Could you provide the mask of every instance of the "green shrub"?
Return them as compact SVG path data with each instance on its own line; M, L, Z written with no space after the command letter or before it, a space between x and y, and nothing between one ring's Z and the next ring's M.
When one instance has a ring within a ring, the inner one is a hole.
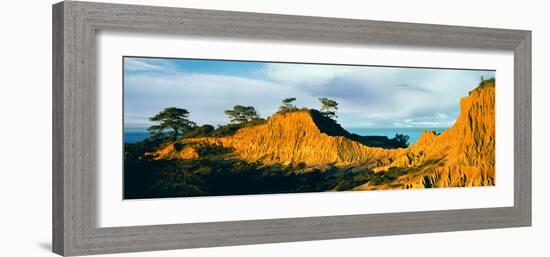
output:
M184 133L183 132L183 137L186 138L206 137L210 136L214 131L215 130L214 126L208 124L200 126L196 127L195 127Z

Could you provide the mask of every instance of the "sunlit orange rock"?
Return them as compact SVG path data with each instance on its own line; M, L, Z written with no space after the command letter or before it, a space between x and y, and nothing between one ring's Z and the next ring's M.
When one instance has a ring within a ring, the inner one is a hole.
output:
M489 83L481 87L473 90L470 95L461 99L461 104L460 114L453 126L438 135L433 132L423 132L417 143L413 144L404 152L397 155L395 162L383 168L396 167L416 168L421 170L399 178L394 184L402 184L401 188L447 187L466 186L488 186L495 185L495 83ZM380 186L372 186L367 183L357 189L378 189Z
M368 146L344 136L331 136L322 132L309 111L299 111L283 114L275 114L265 124L239 129L235 135L221 138L203 138L183 139L171 144L155 153L157 159L165 159L179 158L190 159L200 157L195 148L207 144L226 147L233 149L232 157L254 162L258 161L267 165L273 164L290 165L302 164L311 167L330 165L341 167L361 166L381 173L393 167L407 169L408 173L387 185L372 185L368 183L354 188L359 190L413 188L471 186L490 186L495 184L495 83L489 82L471 91L470 95L461 99L460 115L453 126L438 135L431 131L424 131L417 142L404 149L386 149Z

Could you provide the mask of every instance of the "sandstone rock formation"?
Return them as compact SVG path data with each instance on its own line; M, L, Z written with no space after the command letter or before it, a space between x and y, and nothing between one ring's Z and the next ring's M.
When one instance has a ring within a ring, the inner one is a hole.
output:
M495 184L495 82L488 82L470 92L469 96L462 98L461 103L460 114L454 125L439 135L432 131L424 131L418 141L407 148L399 149L388 149L368 146L362 141L337 127L333 129L337 133L330 133L321 129L320 121L309 111L300 111L274 115L265 124L239 129L235 135L219 138L196 138L179 140L154 153L157 159L183 158L187 159L200 157L198 150L201 146L210 145L233 149L231 157L253 162L257 161L267 165L271 164L294 165L300 164L310 167L333 165L344 168L361 166L377 172L385 172L391 168L400 168L408 170L406 174L385 185L372 185L368 183L358 186L355 190L469 186L489 186Z
M495 184L495 83L491 82L475 89L468 96L461 99L460 107L460 114L454 125L439 135L432 132L423 132L417 143L413 144L405 151L398 154L394 162L387 166L378 168L386 169L390 167L399 167L414 168L418 170L396 180L394 184L401 184L400 188L448 187L469 186L490 186ZM373 186L366 184L357 189L369 189L392 188L385 186Z

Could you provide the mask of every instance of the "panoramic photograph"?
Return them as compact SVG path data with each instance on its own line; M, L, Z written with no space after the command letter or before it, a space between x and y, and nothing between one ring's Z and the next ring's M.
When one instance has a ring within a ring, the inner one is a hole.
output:
M481 70L271 62L140 57L123 57L124 123L123 139L124 169L123 176L124 199L138 199L182 197L350 191L416 189L491 186L495 185L495 70Z

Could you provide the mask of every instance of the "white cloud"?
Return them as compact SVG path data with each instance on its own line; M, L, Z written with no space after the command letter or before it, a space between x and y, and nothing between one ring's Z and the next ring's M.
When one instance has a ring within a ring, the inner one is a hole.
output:
M161 76L148 74L142 74L128 75L125 80L125 92L126 98L132 101L125 101L125 108L130 112L143 114L142 117L149 117L166 107L173 106L187 109L191 113L190 118L200 124L223 124L229 122L223 112L237 104L254 106L263 117L270 115L278 108L282 99L291 96L301 99L297 104L308 102L307 105L316 100L290 87L273 82L246 78L234 76L201 74L172 73ZM140 122L138 119L127 118L135 124ZM141 122L145 122L145 118Z
M314 97L328 97L337 100L340 104L340 123L349 126L359 126L363 124L374 123L378 126L392 126L396 124L402 124L402 120L411 120L407 125L414 126L432 126L452 123L458 114L458 105L460 98L467 95L469 91L478 84L481 73L487 77L492 76L487 72L477 71L457 70L355 66L305 65L283 64L267 64L266 71L267 76L276 81L296 87ZM430 113L429 119L438 119L433 124L427 121L411 122Z
M352 73L356 70L356 67L348 66L302 64L298 65L294 64L270 63L265 66L264 73L271 79L286 84L307 84L311 85L318 84L322 84L336 77Z
M134 58L126 58L124 62L124 67L126 71L155 71L162 70L164 66L156 64L155 65L154 61L150 60Z
M125 87L127 100L125 106L127 111L144 117L148 117L168 106L175 106L188 109L191 113L191 119L200 124L219 124L226 123L227 119L223 111L237 104L254 106L264 118L276 111L282 98L296 97L298 106L318 108L318 97L329 97L339 102L339 122L346 127L372 127L411 126L446 127L452 124L458 114L459 100L478 84L480 75L491 77L489 72L471 71L374 67L321 65L310 64L306 65L273 63L264 65L264 70L239 76L199 73L187 73L171 69L161 63L135 61L128 66L137 71L140 69L158 72L138 72L126 74ZM140 123L140 118L127 118L127 122Z

